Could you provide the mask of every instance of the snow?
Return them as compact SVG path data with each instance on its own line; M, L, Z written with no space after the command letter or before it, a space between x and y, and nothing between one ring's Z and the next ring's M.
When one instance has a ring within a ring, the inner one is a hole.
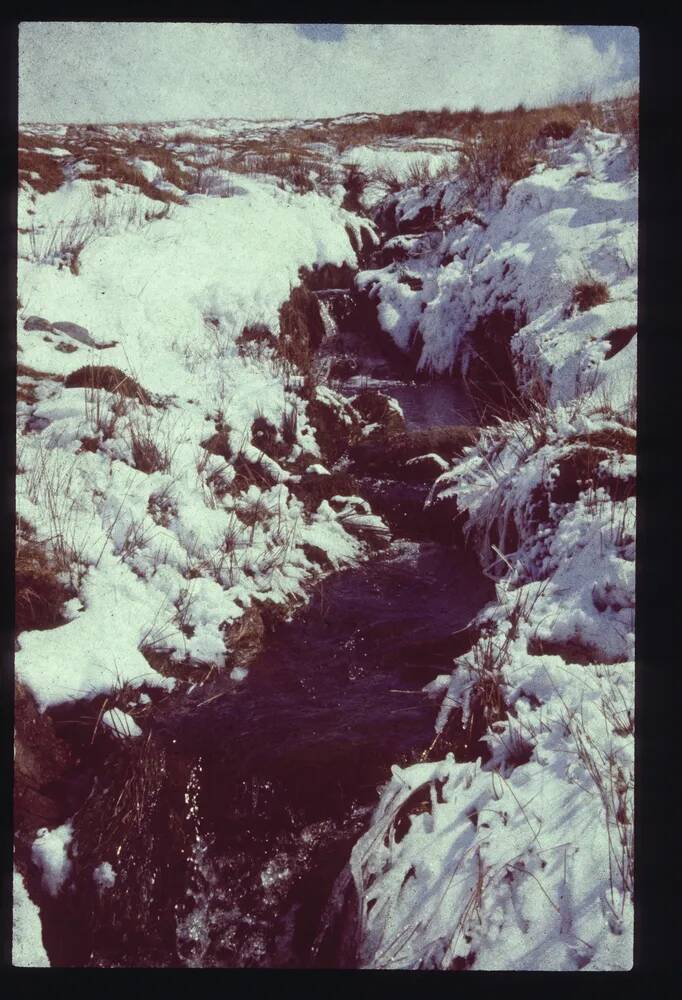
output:
M512 970L627 970L633 965L634 649L636 469L634 450L636 338L606 361L606 336L612 330L636 325L636 174L625 168L621 139L581 127L570 140L555 144L550 163L511 186L505 201L475 206L486 222L448 222L447 207L457 185L441 185L446 211L439 233L407 243L411 271L422 276L423 289L416 292L398 281L400 265L363 273L358 280L377 297L380 323L405 350L416 324L424 342L419 367L433 370L468 369L473 328L503 305L518 318L511 352L520 388L541 385L546 400L528 403L525 414L493 422L432 487L427 506L454 498L466 518L464 530L486 573L496 581L496 600L478 615L481 636L471 650L423 690L441 701L435 733L446 745L454 708L462 712L463 727L481 711L481 701L496 691L502 710L490 716L482 740L489 752L470 762L447 752L442 760L394 769L368 829L352 851L351 867L359 898L360 965L369 968ZM608 286L609 300L582 313L570 308L573 287L587 276ZM439 193L433 189L401 193L398 204L408 218ZM407 801L416 791L427 807L407 812ZM409 814L406 830L395 825Z
M551 399L568 399L588 382L592 366L604 355L600 339L612 329L636 323L637 211L637 177L624 169L621 137L580 128L569 141L555 145L549 164L513 184L502 207L478 211L485 227L470 219L448 227L448 213L455 214L461 196L459 180L444 181L416 192L409 188L398 196L398 215L404 219L414 218L423 207L441 202L445 225L410 246L409 266L423 281L423 289L415 291L400 281L403 263L361 273L358 282L378 298L380 324L402 350L408 348L410 335L416 327L425 341L417 368L442 373L461 363L466 372L469 355L468 337L479 320L499 310L509 310L518 318L520 328L511 343L523 378L539 375L548 384ZM564 315L574 287L582 280L605 281L611 300L585 313ZM575 182L575 175L587 171L589 175Z
M456 158L446 140L433 139L426 149L407 149L400 145L375 147L357 146L345 150L341 159L346 164L354 164L364 171L370 174L378 170L385 169L395 174L399 181L406 182L411 167L427 163L431 173L435 176L441 167L450 166L454 169ZM432 147L436 145L446 148L446 152L438 152Z
M16 967L50 967L50 963L43 944L40 911L28 894L21 874L14 869L13 874L13 925L12 948L12 964Z
M120 709L114 708L103 713L101 718L102 724L113 732L118 738L125 739L135 738L142 735L142 730L131 716Z
M108 861L104 861L97 866L93 871L93 879L101 893L113 887L116 880L116 874L112 866Z
M70 873L72 865L69 855L69 847L73 834L73 823L69 821L51 831L44 827L39 829L32 847L31 855L33 861L42 872L42 886L50 895L55 896L60 892Z
M238 619L253 601L299 602L323 571L303 554L306 542L325 548L334 567L354 564L370 551L357 530L379 524L347 525L331 507L308 515L286 485L291 473L251 444L251 424L260 415L279 427L285 412L296 409L296 458L305 455L314 471L324 475L318 446L302 400L286 385L276 358L243 356L236 341L245 326L263 322L277 335L279 309L299 282L299 268L322 264L357 264L346 227L357 231L361 220L318 191L294 195L261 177L239 176L238 194L228 198L194 196L158 218L163 206L130 186L106 182L107 196L94 198L92 182L76 176L48 195L19 194L19 224L41 233L43 252L36 257L31 238L20 235L18 341L22 365L57 377L35 380L37 403L18 407L17 511L52 553L77 593L69 603L66 625L21 634L16 659L17 677L30 688L41 710L61 703L115 692L122 687L173 689L176 680L149 666L145 653L149 648L167 655L171 672L207 662L222 667L229 659L224 626ZM89 364L113 366L136 380L153 400L144 404L101 389L65 388L59 379ZM61 335L45 341L43 332L23 329L28 315L78 324L86 333L71 352L59 350ZM233 497L235 455L262 466L276 485L262 489L255 485ZM85 237L74 274L53 234L68 235L74 228ZM201 445L214 433L218 419L229 428L230 461L209 453ZM160 458L151 473L135 468L135 439L153 442ZM350 421L340 397L321 387L318 395ZM161 139L177 134L180 127L155 129ZM152 165L146 161L136 164L152 182ZM197 132L207 138L221 133L211 125ZM82 450L84 439L95 440L95 450Z

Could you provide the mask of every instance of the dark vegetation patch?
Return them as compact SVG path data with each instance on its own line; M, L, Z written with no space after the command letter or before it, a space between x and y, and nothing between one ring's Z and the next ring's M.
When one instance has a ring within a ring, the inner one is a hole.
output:
M251 485L255 485L262 489L268 489L277 483L277 479L262 461L252 462L241 451L234 459L232 464L236 475L230 486L230 492L235 495L245 491ZM240 519L246 523L244 512L240 512Z
M45 544L37 541L32 528L21 518L17 518L15 568L15 633L31 630L53 628L64 623L63 604L75 595L73 588L62 580Z
M368 181L367 175L356 166L352 164L346 169L346 171L343 183L345 188L345 194L342 203L342 208L359 214L363 211L360 200Z
M282 356L295 364L304 371L309 370L313 355L324 339L325 330L317 298L313 292L302 286L298 286L292 290L289 300L282 305L279 312L280 334L279 346Z
M230 661L234 666L247 667L257 656L261 650L266 630L265 619L260 609L254 605L244 610L240 618L224 627L225 644L230 656Z
M322 454L323 462L328 465L332 465L344 455L355 440L359 432L360 422L358 416L354 414L350 406L340 408L316 396L308 401L306 410L308 421L314 427L316 440Z
M143 473L150 474L157 471L166 471L169 467L169 457L159 446L148 431L143 427L130 426L133 463L134 467Z
M65 158L42 153L32 140L33 148L19 148L18 157L19 181L25 183L40 194L47 194L58 190L64 182L65 178L62 162ZM31 141L25 136L21 138L21 145L25 147ZM50 141L48 145L53 146L54 142Z
M56 735L53 722L49 714L40 712L33 697L24 685L16 680L14 690L14 827L18 842L17 861L24 870L28 867L30 846L38 829L43 826L52 828L61 824L68 818L68 803L64 802L59 783L68 768L73 765L73 756L67 744Z
M412 291L419 291L423 289L423 281L420 277L404 272L398 278L399 283L407 285Z
M467 372L467 378L477 385L477 390L487 397L490 404L501 406L513 412L518 400L518 390L515 367L513 361L510 344L513 335L527 323L526 314L520 314L510 308L500 308L479 320L471 333L470 338L473 354Z
M578 283L572 290L571 298L565 310L566 316L570 316L576 312L583 312L609 301L610 295L607 285L602 281L590 278Z
M319 291L333 288L338 289L354 289L356 270L346 263L340 265L328 264L316 265L311 269L302 268L300 274L303 285L311 291Z
M250 354L255 356L259 359L262 357L265 350L270 350L274 351L278 349L278 340L266 325L262 324L255 324L244 327L236 340L238 351L241 356L245 356Z
M18 381L16 389L16 401L32 405L36 403L38 399L36 389L37 387L35 383L23 381Z
M575 124L573 120L563 119L552 119L541 126L537 133L537 139L542 140L550 139L556 141L565 139L570 137L575 130Z
M605 360L609 360L617 354L627 346L637 333L637 325L630 325L625 327L613 329L606 334L603 339L609 342L609 348L605 356Z
M230 441L230 427L219 418L215 422L216 430L211 436L201 442L201 447L210 453L223 458L228 462L231 458L233 453Z
M352 398L352 407L369 423L380 423L383 435L394 436L404 433L406 429L403 414L394 406L394 402L390 397L376 389L365 389Z
M77 388L104 389L110 392L136 400L141 403L147 405L152 403L151 396L130 376L112 366L103 366L87 365L67 375L64 381L65 388Z
M583 443L591 448L606 448L618 454L635 454L637 442L636 435L624 427L605 427L595 431L585 432L569 437L567 441Z
M110 967L164 966L176 951L176 921L189 901L185 893L191 875L190 860L196 832L185 798L191 773L190 763L167 750L160 740L149 735L121 742L98 765L97 794L89 797L76 815L74 822L78 854L74 857L73 890L52 903L46 900L46 913L53 917L44 922L45 945L59 964ZM93 877L93 869L104 860L111 861L117 876L113 886L100 893Z
M261 414L253 422L251 428L251 443L270 457L277 461L283 458L290 450L290 445L283 440L275 425Z
M331 569L332 565L326 553L322 548L311 543L304 542L302 547L305 555L308 560L319 565L323 569Z
M527 646L529 654L538 656L547 655L553 655L561 657L565 663L585 665L596 663L622 662L623 661L605 659L603 650L575 637L568 639L555 640L550 638L541 638L534 636L529 639Z

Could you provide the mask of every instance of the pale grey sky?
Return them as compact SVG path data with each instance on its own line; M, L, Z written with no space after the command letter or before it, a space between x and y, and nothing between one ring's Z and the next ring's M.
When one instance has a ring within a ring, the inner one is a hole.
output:
M20 28L19 81L19 121L70 122L144 121L208 117L322 117L362 111L393 112L407 109L466 108L476 103L487 110L524 103L547 103L591 88L597 97L610 95L638 77L638 34L635 28L574 26L392 25L87 22L24 22Z

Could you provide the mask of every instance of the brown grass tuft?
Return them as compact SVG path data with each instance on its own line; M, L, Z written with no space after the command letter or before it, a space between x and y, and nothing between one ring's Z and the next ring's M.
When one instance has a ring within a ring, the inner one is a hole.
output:
M67 375L64 381L64 387L72 388L103 389L110 392L136 400L141 403L148 405L152 402L149 394L131 377L113 366L103 366L87 365Z

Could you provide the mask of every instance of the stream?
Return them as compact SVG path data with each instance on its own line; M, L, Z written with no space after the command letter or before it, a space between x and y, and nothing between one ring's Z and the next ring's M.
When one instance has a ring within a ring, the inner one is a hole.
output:
M345 954L341 943L348 917L327 905L334 882L346 864L353 844L365 829L393 763L411 764L431 742L439 703L422 691L423 686L452 667L451 640L493 596L492 584L483 577L473 557L425 538L396 537L387 551L362 566L335 574L318 585L308 606L269 634L246 679L225 690L225 681L197 690L176 713L163 718L163 731L175 751L194 760L189 798L197 829L187 903L176 923L177 964L198 967L335 967L353 964L352 952ZM388 361L361 354L354 341L356 368L369 365L340 387L350 397L368 383L399 400L409 429L474 422L474 408L463 387L454 382L422 383L403 381ZM383 496L384 508L406 502L420 510L429 485L360 480L371 503Z
M474 555L434 539L425 528L422 510L430 483L359 477L358 488L390 525L394 541L383 551L358 567L338 572L317 584L307 605L271 629L244 679L238 681L220 673L154 712L150 735L167 756L166 786L178 788L179 804L168 806L175 792L152 792L153 815L120 900L94 925L87 902L74 902L69 922L46 903L46 944L56 964L114 966L310 968L354 967L354 888L343 877L353 845L366 829L392 764L408 765L418 760L431 743L440 702L422 689L437 676L450 673L454 657L462 654L462 633L479 610L495 596L492 583L482 575ZM413 382L369 336L345 332L328 338L328 358L353 374L334 386L350 398L368 384L399 400L409 430L476 424L475 409L463 386L455 381ZM182 848L177 848L177 829L182 828Z

